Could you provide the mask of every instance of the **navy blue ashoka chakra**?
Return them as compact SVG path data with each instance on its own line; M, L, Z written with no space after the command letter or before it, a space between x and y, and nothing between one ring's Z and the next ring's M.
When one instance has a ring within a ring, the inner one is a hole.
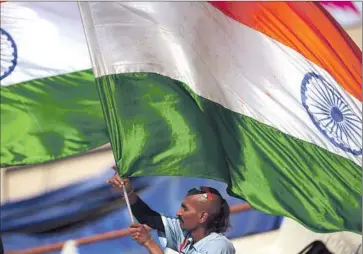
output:
M1 44L0 53L0 59L1 63L0 70L0 80L2 80L11 74L15 68L17 64L18 55L16 43L15 42L9 33L4 30L4 29L0 28L0 40Z
M320 75L312 72L306 74L302 82L301 93L302 103L312 121L316 127L330 142L344 151L357 156L362 154L362 119L355 113L347 102L337 89L335 88Z

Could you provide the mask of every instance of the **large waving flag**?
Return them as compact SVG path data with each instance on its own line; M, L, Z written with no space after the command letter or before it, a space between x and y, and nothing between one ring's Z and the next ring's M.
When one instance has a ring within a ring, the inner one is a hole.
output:
M105 133L106 127L102 120L101 106L98 102L96 87L92 84L93 78L90 70L91 66L78 9L76 3L16 3L1 3L1 75L0 79L1 87L1 151L0 166L7 166L40 163L80 153L107 143L108 139ZM322 3L333 14L342 25L352 25L351 21L361 17L361 6L353 2L327 2Z
M100 95L113 149L121 175L126 176L163 175L179 175L210 178L227 182L229 194L246 200L255 208L265 212L291 217L314 230L324 232L343 230L360 232L362 225L361 219L362 179L360 167L362 160L361 52L344 31L319 4L311 2L202 2L111 2L107 3L81 2L81 12L92 57Z
M1 4L1 74L0 78L1 86L0 96L1 102L1 166L40 163L76 154L102 145L109 142L95 83L86 41L77 3L55 2L50 3L22 2L6 2Z

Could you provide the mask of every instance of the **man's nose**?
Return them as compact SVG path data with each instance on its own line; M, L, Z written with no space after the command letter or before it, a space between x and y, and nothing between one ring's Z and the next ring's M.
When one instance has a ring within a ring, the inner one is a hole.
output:
M181 216L182 212L181 213L181 209L178 210L176 215L179 216Z

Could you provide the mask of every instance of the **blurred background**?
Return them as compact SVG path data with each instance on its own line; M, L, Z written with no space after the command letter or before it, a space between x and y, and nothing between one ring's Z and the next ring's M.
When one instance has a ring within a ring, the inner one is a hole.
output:
M0 216L1 234L5 251L22 250L60 242L67 242L62 248L51 253L71 254L76 253L147 253L144 249L133 242L129 236L121 237L89 244L74 246L67 241L125 228L129 225L130 221L125 204L106 182L113 174L111 167L114 162L112 153L109 144L88 153L70 158L33 166L1 168L1 212ZM242 211L238 208L244 201L228 197L228 203L236 209L232 216L232 227L227 234L233 240L238 253L296 254L316 239L325 243L331 252L348 254L361 253L361 235L345 232L329 234L318 234L310 231L290 219L266 214L251 209ZM141 197L154 209L170 216L174 215L187 190L197 185L207 185L216 186L225 197L225 184L208 180L174 177L144 177L132 179L134 187ZM345 4L341 2L323 2L324 6L342 25L358 46L362 49L362 3ZM153 237L157 238L154 232Z

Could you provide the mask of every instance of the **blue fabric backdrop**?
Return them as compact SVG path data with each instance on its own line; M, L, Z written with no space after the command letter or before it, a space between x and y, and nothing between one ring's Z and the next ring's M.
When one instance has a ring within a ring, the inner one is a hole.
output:
M119 198L119 194L113 190L105 181L114 175L111 169L98 177L91 178L81 182L25 200L5 204L1 206L1 212L0 216L2 237L5 251L14 250L20 250L38 246L120 229L128 227L131 222L124 202ZM228 196L225 190L227 185L212 180L177 177L140 177L132 179L133 185L141 198L155 210L169 216L174 216L186 192L191 188L202 185L212 186L220 191L222 195L226 197L230 205L245 203L244 201ZM282 218L277 216L268 215L254 210L231 215L231 222L232 226L227 235L228 237L233 238L259 233L279 228ZM130 237L125 237L86 245L78 246L80 254L119 253L147 253L144 249L134 242ZM152 236L157 239L155 231Z

